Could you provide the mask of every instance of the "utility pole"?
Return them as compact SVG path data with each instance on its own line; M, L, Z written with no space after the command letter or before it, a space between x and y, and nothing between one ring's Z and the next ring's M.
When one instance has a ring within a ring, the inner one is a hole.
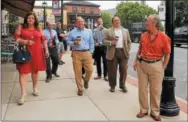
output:
M63 16L63 0L61 0L61 20L60 18L61 22L61 29L63 29L63 24L64 26L63 19L64 21Z
M174 61L174 1L172 0L166 0L166 22L165 27L166 33L171 39L171 51L169 63L165 71L165 76L163 81L163 85L161 98L160 113L163 116L171 117L178 116L180 111L179 107L176 102L175 97L175 92L174 87L175 89L175 83L176 79L173 77Z
M44 1L42 4L43 8L43 17L44 29L46 28L46 12L47 2Z

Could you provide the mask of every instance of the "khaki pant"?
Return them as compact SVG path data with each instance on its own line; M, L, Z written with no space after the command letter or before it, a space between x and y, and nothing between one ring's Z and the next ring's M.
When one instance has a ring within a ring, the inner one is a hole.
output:
M148 112L149 107L148 106L148 87L149 85L150 101L151 114L156 116L159 115L160 109L160 101L161 97L162 83L164 75L164 69L161 61L154 63L147 63L143 61L141 63L138 61L137 73L138 73L139 91L139 100L140 108L141 112L145 113Z
M82 75L82 67L84 67L86 73L85 80L86 82L90 82L89 81L92 75L93 69L93 63L92 54L88 51L73 51L72 54L73 62L73 66L75 74L75 78L77 86L77 87L79 90L83 90Z

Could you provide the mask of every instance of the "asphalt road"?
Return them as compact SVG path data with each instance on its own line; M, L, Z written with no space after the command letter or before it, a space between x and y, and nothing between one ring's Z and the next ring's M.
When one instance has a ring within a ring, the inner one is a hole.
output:
M184 47L182 44L182 47L174 47L174 76L176 79L176 83L175 92L176 96L177 96L188 101L187 89L188 81L187 76L188 78L187 67L188 52L188 48L185 44ZM129 63L128 74L132 76L137 78L137 74L136 73L133 69L132 67L133 63L133 61L135 57L138 47L138 43L132 43L131 50L131 56L129 60Z

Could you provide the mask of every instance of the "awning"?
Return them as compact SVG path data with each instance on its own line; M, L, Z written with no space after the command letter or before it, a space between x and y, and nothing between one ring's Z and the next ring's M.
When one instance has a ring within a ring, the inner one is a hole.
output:
M6 10L13 14L21 17L26 17L24 16L28 13L26 12L32 11L34 6L35 0L2 0L2 8L6 8Z

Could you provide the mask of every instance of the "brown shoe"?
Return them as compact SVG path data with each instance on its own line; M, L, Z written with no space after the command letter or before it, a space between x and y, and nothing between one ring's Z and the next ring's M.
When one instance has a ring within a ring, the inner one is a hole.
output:
M87 81L84 81L84 88L87 89L88 89L89 85Z
M83 95L83 91L82 90L78 90L77 94L79 95L77 96L82 96Z
M99 77L95 77L94 80L102 79L101 78L101 76L97 76Z
M156 121L161 121L161 117L158 115L159 116L155 116L151 114L149 115Z
M143 118L143 117L148 115L148 113L144 113L140 112L137 114L137 118Z

